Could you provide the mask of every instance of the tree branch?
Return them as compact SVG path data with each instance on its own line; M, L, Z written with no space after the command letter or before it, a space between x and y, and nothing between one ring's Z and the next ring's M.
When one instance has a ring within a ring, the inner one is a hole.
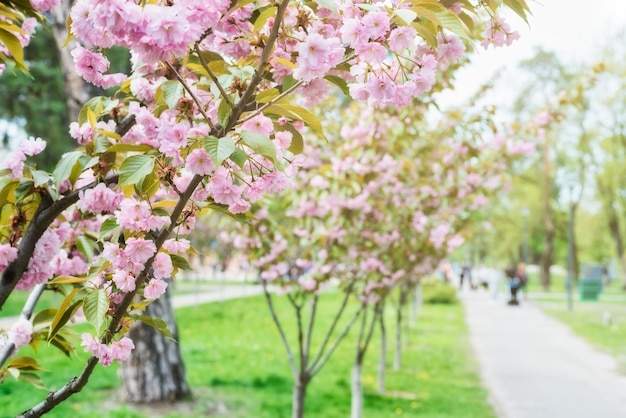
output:
M287 352L287 356L293 373L294 379L297 379L298 374L298 370L295 364L294 358L288 341L284 332L284 330L278 318L270 295L267 289L267 285L264 279L260 279L269 309L273 320L279 332L282 341L285 347Z
M318 303L319 297L317 294L315 294L312 303L310 316L307 329L305 336L304 351L304 358L308 359L310 351L311 341L316 312L316 308Z
M227 132L235 125L240 123L238 120L247 104L250 100L255 92L256 88L263 78L263 74L265 73L265 69L277 38L285 11L289 3L289 0L282 0L278 7L271 30L262 53L260 60L254 75L249 84L248 87L236 105L232 112L231 118L226 129Z
M335 317L331 326L324 337L322 344L320 346L318 353L311 363L312 367L317 363L324 353L325 349L334 330L338 322L341 317L344 310L347 305L348 300L352 292L356 279L352 279L347 288L344 298L340 307Z
M42 195L42 199L18 247L18 253L16 259L8 265L3 273L0 282L0 310L27 268L34 251L36 244L39 239L56 218L66 209L78 201L80 192L90 189L96 186L101 182L107 184L117 183L119 175L112 175L101 181L97 181L72 192L55 201L46 195ZM129 115L120 122L116 128L116 133L124 136L136 122L134 115Z
M178 80L182 85L195 102L199 112L200 112L207 122L212 132L216 131L214 126L210 118L203 108L198 98L184 80L178 71L174 68L172 64L168 62L164 62L167 66L175 75Z
M122 301L118 306L114 315L101 340L102 343L109 344L116 333L123 317L134 298L138 290L145 280L159 250L164 242L176 226L177 220L180 216L186 204L197 187L200 183L203 177L196 174L190 182L186 190L181 194L180 199L172 212L170 216L170 225L162 230L154 242L157 250L151 258L147 260L141 273L137 275L135 282L136 286L134 291L126 293ZM24 412L20 417L38 417L54 408L57 405L75 393L79 392L84 387L98 362L97 358L91 356L80 375L70 381L60 389L55 392L51 392L44 401L29 410Z
M334 343L328 351L320 358L316 358L310 365L310 371L309 375L312 377L317 374L338 346L341 341L346 335L363 310L363 304L360 307L341 332L336 339ZM322 353L321 349L319 354Z
M30 320L35 307L45 287L45 284L40 284L35 286L29 295L27 300L22 310L20 317L22 319ZM0 351L0 367L4 364L14 350L15 346L14 342L8 342Z
M215 83L224 99L230 108L233 109L235 108L235 104L234 104L213 72L212 72L207 63L199 48L198 43L196 43L194 48L200 60L202 66L207 72L212 81Z

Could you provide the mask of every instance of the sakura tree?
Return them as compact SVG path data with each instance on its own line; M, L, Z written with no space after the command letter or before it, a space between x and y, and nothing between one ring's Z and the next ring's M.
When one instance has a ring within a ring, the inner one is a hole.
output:
M63 157L51 174L36 168L28 158L42 151L46 142L38 137L25 141L7 158L0 185L0 271L0 308L14 290L34 290L19 322L4 341L0 356L1 373L32 381L41 366L37 360L19 356L16 347L47 341L69 354L76 346L65 329L71 318L81 310L94 329L82 335L82 348L91 354L82 372L21 416L40 416L84 387L96 365L125 360L135 344L125 335L133 321L145 321L166 332L160 321L142 315L142 310L165 291L164 279L186 264L184 258L190 247L185 237L193 228L199 211L218 210L243 220L248 219L250 207L264 195L284 190L302 162L305 136L324 135L321 122L310 110L316 100L338 90L372 106L405 106L430 90L440 74L469 47L473 39L496 40L511 34L498 19L500 2L404 1L391 2L222 1L207 4L192 0L146 3L118 0L78 0L69 15L70 36L82 42L72 52L77 72L93 85L116 91L109 97L95 97L85 104L68 132L81 146ZM24 67L20 53L25 42L15 42L32 31L24 29L25 15L39 16L55 2L18 3L2 7L3 65ZM116 45L131 51L132 72L111 74L103 51ZM36 302L42 291L58 291L65 296L59 307L35 313ZM524 17L527 10L524 0L509 0L504 3ZM483 35L473 32L484 21L492 22Z

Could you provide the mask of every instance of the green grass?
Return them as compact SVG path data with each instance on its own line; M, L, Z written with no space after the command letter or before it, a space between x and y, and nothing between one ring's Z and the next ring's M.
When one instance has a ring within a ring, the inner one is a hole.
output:
M284 350L261 296L244 299L180 309L176 312L181 334L181 345L189 380L196 398L193 411L188 413L172 412L168 417L212 416L218 418L272 418L291 417L291 376ZM411 417L438 417L490 418L495 416L477 374L477 366L471 354L461 305L434 306L425 305L404 354L404 368L398 372L387 370L387 396L378 395L375 390L375 382L379 343L377 333L365 361L363 378L365 393L365 418ZM348 416L350 405L350 369L353 361L355 332L352 332L321 372L312 382L308 392L305 417L310 418L331 418ZM59 417L139 418L157 416L153 413L136 413L133 407L117 407L111 401L118 383L115 374L115 365L107 368L98 367L87 388L46 416ZM45 392L11 381L0 385L0 417L13 416L45 397ZM78 364L73 365L59 354L46 359L45 367L58 373L46 373L43 377L47 384L55 389L78 371ZM318 309L319 317L315 325L318 332L326 328L338 303L338 295L325 295ZM281 317L291 326L295 322L284 300L279 298L276 303ZM393 310L386 312L390 329ZM392 357L391 348L388 353L389 365Z
M559 302L551 301L538 301L538 305L547 313L570 327L574 333L587 340L598 349L616 358L620 364L622 371L626 374L626 304L617 302L606 301L594 302L574 302L572 312L568 311L564 300ZM610 315L610 321L605 320Z

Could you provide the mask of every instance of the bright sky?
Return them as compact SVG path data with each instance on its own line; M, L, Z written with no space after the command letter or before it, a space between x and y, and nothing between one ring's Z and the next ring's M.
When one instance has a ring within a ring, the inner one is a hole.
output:
M490 77L500 68L514 68L519 61L532 57L536 47L540 46L545 50L556 52L564 62L579 63L585 60L591 60L598 49L598 45L606 45L608 39L613 38L616 33L626 30L626 0L526 0L533 14L529 18L529 25L512 13L505 15L512 28L520 33L521 37L510 46L494 49L492 46L487 50L478 45L477 54L471 64L457 74L457 92L449 96L443 96L445 102L460 104L474 92L476 88ZM463 85L469 86L463 89Z

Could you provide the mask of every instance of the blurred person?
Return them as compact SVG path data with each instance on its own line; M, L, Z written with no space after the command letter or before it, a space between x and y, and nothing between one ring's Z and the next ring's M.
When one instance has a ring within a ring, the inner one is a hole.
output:
M519 283L519 287L518 291L523 293L524 300L527 300L527 295L526 286L528 281L528 277L526 271L526 264L524 263L519 263L517 268L516 275L517 280L518 279Z
M517 295L520 288L520 282L517 276L517 269L513 264L509 264L505 269L505 273L509 290L510 296L510 300L506 303L509 305L519 305L519 301Z
M503 271L494 264L490 264L488 268L486 269L484 274L491 298L491 301L494 302L498 299L498 297L503 276Z
M459 284L459 290L462 290L464 279L467 279L472 290L476 288L473 282L472 275L472 269L470 264L466 262L462 265L459 277L460 277Z

